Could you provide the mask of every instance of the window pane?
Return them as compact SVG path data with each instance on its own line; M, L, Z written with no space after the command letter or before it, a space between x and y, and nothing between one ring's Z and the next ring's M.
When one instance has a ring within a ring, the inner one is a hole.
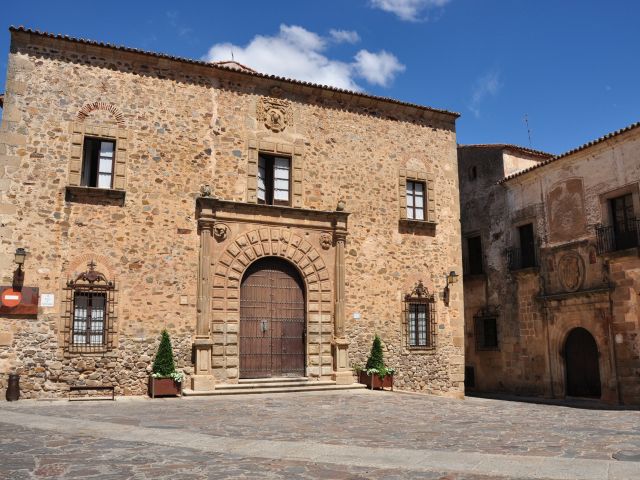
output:
M289 189L289 184L288 180L276 179L275 178L274 184L274 188L277 190L288 191Z
M409 304L409 318L408 323L409 345L414 346L416 345L416 332L415 328L416 320L416 312L413 304Z
M101 157L99 163L99 171L100 173L104 173L111 174L112 172L113 162L111 158Z
M98 183L97 187L100 188L107 188L105 189L111 188L111 174L109 173L106 174L100 173L98 177Z
M278 189L274 190L274 199L277 200L288 201L289 199L289 194L288 190L276 190Z
M415 219L418 220L424 220L424 210L421 208L415 208Z
M265 180L266 176L265 159L263 158L259 158L258 174L257 183L257 197L259 200L266 201L266 187Z
M413 207L414 205L414 198L412 194L407 193L406 201L407 205L407 207Z
M415 199L415 207L422 208L424 207L424 200L422 196L416 196Z
M112 142L108 142L102 141L101 143L100 152L100 156L103 157L113 158L114 148L114 143Z
M74 297L74 307L73 330L73 344L82 344L86 343L86 334L88 319L88 299L87 295L77 294Z
M274 160L274 178L279 179L289 179L290 162L288 158L275 157Z
M416 193L416 195L422 195L423 191L423 184L419 182L412 182L414 186L414 189Z

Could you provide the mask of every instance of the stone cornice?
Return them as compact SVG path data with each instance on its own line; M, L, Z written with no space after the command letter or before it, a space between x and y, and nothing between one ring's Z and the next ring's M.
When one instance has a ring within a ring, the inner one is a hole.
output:
M269 226L295 227L320 231L333 231L337 234L346 236L347 230L347 221L350 214L344 211L327 211L287 207L289 206L266 205L222 200L211 197L197 197L196 202L196 217L199 230L211 229L215 223L246 223Z
M215 70L215 77L243 83L251 78L260 84L271 86L277 85L286 91L301 95L314 94L322 98L331 98L354 107L375 108L391 116L399 114L428 123L436 119L438 124L447 125L447 128L455 129L455 121L460 115L459 113L402 101L391 98L378 96L271 75L239 70L222 64L190 59L95 41L12 26L9 30L12 35L12 44L35 45L43 46L54 44L56 48L74 52L106 56L112 51L114 57L134 56L147 67L171 68L177 70L184 70L186 65L191 65L196 68L200 68L203 75Z

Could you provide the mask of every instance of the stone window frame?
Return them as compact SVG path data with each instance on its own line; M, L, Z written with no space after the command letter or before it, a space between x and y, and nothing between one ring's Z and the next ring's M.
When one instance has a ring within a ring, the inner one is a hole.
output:
M399 212L401 222L413 224L428 224L432 225L436 224L435 191L435 183L433 174L427 172L402 169L399 170ZM406 188L407 181L421 182L425 184L425 193L426 197L425 208L425 219L421 220L409 219L407 215Z
M634 182L624 186L608 191L599 195L599 200L601 212L601 225L610 226L612 221L612 217L609 202L610 200L624 195L631 194L632 196L633 207L636 218L640 218L640 188L638 182Z
M87 266L87 271L81 273L73 280L68 280L64 288L65 296L63 301L64 309L63 317L64 323L62 331L63 335L63 344L65 355L92 354L101 355L114 349L116 331L115 327L117 319L117 292L116 283L112 280L108 280L104 274L95 270L96 264L92 259ZM103 315L103 341L100 345L84 344L74 344L73 339L73 328L75 312L75 300L78 293L83 294L100 294L105 296L105 303Z
M474 329L475 345L475 351L500 351L500 331L498 327L498 315L491 315L481 314L474 316L474 321L473 325ZM492 319L495 324L496 338L496 346L487 346L485 340L485 322ZM482 326L480 328L478 324L482 322Z
M130 136L128 130L121 127L86 124L82 122L71 122L69 127L71 136L71 149L67 185L67 199L72 201L81 200L83 196L102 196L123 202L126 189L127 160ZM112 187L110 189L82 186L82 168L85 138L97 138L115 142L115 158L113 169Z
M420 280L409 294L404 295L403 308L403 323L405 330L405 344L407 349L416 352L432 352L436 350L437 344L438 327L435 295L429 292ZM411 310L413 305L424 305L426 316L426 345L415 345L411 344L410 331L410 318Z
M247 184L247 202L257 204L257 185L259 154L286 156L291 159L290 172L291 177L290 190L290 207L303 208L302 186L304 149L302 145L261 140L252 140L248 141L248 166L247 173L248 177Z

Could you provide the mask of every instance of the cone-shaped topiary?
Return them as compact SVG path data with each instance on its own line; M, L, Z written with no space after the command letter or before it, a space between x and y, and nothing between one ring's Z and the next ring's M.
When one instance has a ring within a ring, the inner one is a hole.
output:
M162 331L160 344L154 361L152 369L154 374L159 377L168 377L175 372L175 366L171 343L169 335L166 329Z
M382 345L380 337L376 334L374 339L369 357L366 364L366 369L376 369L380 371L384 371L384 363Z

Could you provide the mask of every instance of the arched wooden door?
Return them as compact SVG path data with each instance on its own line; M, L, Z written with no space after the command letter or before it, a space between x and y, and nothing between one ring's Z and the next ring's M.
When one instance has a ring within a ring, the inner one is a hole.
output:
M601 394L601 388L599 366L599 358L597 345L593 336L586 329L578 327L569 332L565 345L566 376L567 382L567 396L592 397L600 398Z
M254 262L245 273L241 284L240 313L240 378L258 378L284 376L305 376L305 310L304 283L297 270L287 261L273 257L267 257Z

